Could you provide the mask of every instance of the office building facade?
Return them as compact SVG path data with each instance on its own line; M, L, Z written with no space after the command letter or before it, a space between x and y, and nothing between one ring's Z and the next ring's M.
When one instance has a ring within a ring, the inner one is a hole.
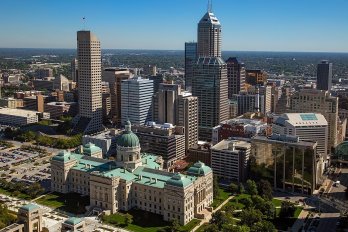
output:
M193 69L193 65L197 59L197 43L195 42L186 42L185 45L185 88L187 91L191 91L192 87Z
M324 90L329 91L331 90L332 82L332 63L329 63L329 61L325 60L321 61L317 66L317 89L320 90Z
M239 61L238 61L236 57L231 57L226 60L227 68L228 89L228 99L232 99L234 94L239 94L240 91L245 91L245 78L246 76L245 65Z

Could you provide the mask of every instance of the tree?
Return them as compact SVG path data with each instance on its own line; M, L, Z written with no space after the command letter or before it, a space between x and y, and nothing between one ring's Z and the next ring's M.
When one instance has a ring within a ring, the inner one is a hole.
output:
M246 185L247 193L251 195L257 195L258 193L257 189L257 185L256 185L255 181L249 179L248 181L247 179Z
M211 218L210 223L213 224L217 225L218 229L221 231L223 225L226 224L233 224L232 215L230 212L222 211L218 211L214 213L213 213Z
M220 232L220 231L217 225L215 224L209 224L204 230L204 232Z
M245 193L245 189L243 184L241 182L239 185L239 192L240 194L244 194Z
M272 187L269 181L263 179L259 181L258 186L258 191L259 195L260 195L265 198L269 200L271 200L273 198L272 191L273 193Z
M282 201L281 205L280 214L279 212L279 217L284 218L294 217L293 216L296 210L295 204L289 201Z
M250 227L254 224L262 220L262 214L259 210L251 208L247 209L246 209L241 212L241 223L242 225L246 225Z
M220 194L219 191L219 187L218 180L217 176L214 176L213 179L213 194L214 198L219 198Z
M178 232L180 231L180 227L181 227L177 219L173 219L175 220L172 220L169 230L171 232Z
M250 232L250 228L248 226L244 225L227 225L223 227L222 231L225 232Z
M240 203L244 205L245 205L246 208L250 208L253 204L253 201L248 197L244 198L243 198L239 200Z
M230 190L232 194L237 194L238 192L238 188L239 190L238 185L234 184L236 183L231 183L229 186L229 190Z
M133 216L128 213L125 215L125 222L126 226L127 226L133 222Z
M264 220L256 223L252 226L250 231L253 232L274 232L276 231L275 227L271 222Z
M274 205L271 201L263 199L261 196L257 195L253 196L252 195L252 200L254 208L260 210L263 215L263 218L268 219L273 219L275 215L275 209Z

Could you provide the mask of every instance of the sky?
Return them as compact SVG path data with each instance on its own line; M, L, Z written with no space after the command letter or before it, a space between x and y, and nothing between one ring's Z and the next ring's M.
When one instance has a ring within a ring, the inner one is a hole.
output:
M183 50L185 41L196 41L197 23L207 10L207 0L29 0L0 0L0 48L76 48L76 31L84 29L93 31L101 41L102 48L127 49L150 49ZM348 0L213 0L213 12L218 18L222 25L222 49L236 51L304 51L327 52L348 52Z

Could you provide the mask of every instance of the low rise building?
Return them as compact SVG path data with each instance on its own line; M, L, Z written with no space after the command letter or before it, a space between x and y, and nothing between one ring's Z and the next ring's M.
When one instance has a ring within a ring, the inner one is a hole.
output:
M84 135L82 138L82 144L85 145L89 143L92 143L101 148L104 157L108 157L116 154L116 147L117 147L116 143L118 136L123 132L121 131L116 129L112 129L100 133L89 135Z
M18 109L4 108L0 108L0 124L7 125L17 126L21 126L33 123L37 123L39 119L39 116L40 112L27 110Z
M211 144L207 142L202 143L200 142L194 146L189 148L189 149L187 152L187 160L190 162L194 163L200 161L204 163L209 166L211 166Z
M269 181L274 188L284 191L311 195L318 185L322 183L323 164L323 156L317 153L318 142L300 141L300 138L296 136L275 134L269 137L261 136L254 136L251 141L252 146L251 147L250 169L252 177L258 179L265 179Z
M233 140L223 140L211 148L211 166L215 175L229 182L235 181L238 182L242 182L246 179L247 175L248 162L250 153L251 144L245 141Z
M62 116L70 116L74 117L78 112L78 106L77 102L49 102L44 104L44 111L48 113L50 113L50 115L52 119L56 119Z

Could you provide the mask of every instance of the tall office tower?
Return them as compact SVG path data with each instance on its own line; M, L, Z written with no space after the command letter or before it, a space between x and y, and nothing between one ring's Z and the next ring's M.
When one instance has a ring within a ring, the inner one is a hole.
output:
M338 130L337 132L339 118L338 115L338 98L333 96L327 91L321 90L303 89L293 94L290 99L290 112L297 113L308 113L312 112L315 113L321 113L325 118L328 123L328 145L327 147L329 150L337 145L337 136Z
M198 116L199 130L199 139L210 141L212 136L212 128L219 124L222 121L227 120L229 115L228 94L227 65L221 57L221 24L211 11L209 6L208 12L203 17L198 24L197 46L198 52L198 58L196 62L193 66L192 95L198 97L199 117Z
M103 121L107 121L110 117L111 107L111 96L110 92L109 83L107 82L102 82L102 103Z
M79 101L78 99L79 107L79 114L75 120L75 124L74 131L77 132L90 133L99 131L102 127L102 106L101 83L101 53L100 42L96 36L90 31L77 31L77 48L79 67L78 87Z
M328 126L328 124L325 118L322 114L308 113L286 113L276 118L272 125L272 131L274 134L285 135L297 136L299 139L299 141L312 141L318 143L317 148L317 152L323 155L325 161L327 157Z
M192 84L192 95L198 97L198 109L199 117L198 121L199 125L199 139L210 141L212 134L212 128L219 124L222 121L227 120L229 116L228 89L227 72L226 63L219 57L200 57L194 67L194 76Z
M193 69L193 65L194 63L197 59L197 43L195 42L186 42L185 45L185 89L189 91L192 89L192 85Z
M326 90L330 91L331 90L332 82L332 63L329 63L329 61L325 60L321 61L317 66L317 89L320 90Z
M291 92L289 87L283 87L281 91L281 95L276 106L275 111L276 114L280 114L287 113L289 111L290 103Z
M122 111L121 120L121 124L124 125L128 120L132 122L132 124L139 125L144 125L148 121L152 121L152 107L153 85L153 81L148 79L144 79L140 77L134 77L134 78L123 80L121 84L121 113Z
M258 92L259 94L259 96L264 96L262 100L264 102L257 104L260 106L261 104L265 107L262 109L259 107L259 110L264 114L270 113L272 110L272 87L270 86L252 86L247 90L248 94L257 95ZM260 97L255 99L261 99L260 98Z
M72 79L74 82L78 82L78 60L75 58L74 58L71 63L71 75Z
M157 119L160 124L168 123L185 128L185 144L186 150L193 146L197 144L198 140L198 97L193 97L191 93L186 91L181 91L180 85L172 84L160 84L159 90L155 97L157 104Z
M108 82L109 84L111 100L111 108L109 117L112 121L114 123L117 125L121 125L121 117L122 113L121 108L121 82L130 78L132 75L129 70L130 69L124 68L105 68L103 71L102 76L102 80Z
M221 25L219 21L211 11L211 7L208 11L202 18L198 24L198 26L197 53L198 57L221 57Z
M265 96L260 94L254 94L246 92L241 92L238 94L233 95L233 101L237 102L237 115L242 115L249 112L260 112L264 114L266 110L265 105Z
M227 70L228 88L228 99L232 99L233 94L239 94L240 91L245 91L245 76L246 74L245 67L244 63L239 62L236 57L229 57L226 62L227 66Z

